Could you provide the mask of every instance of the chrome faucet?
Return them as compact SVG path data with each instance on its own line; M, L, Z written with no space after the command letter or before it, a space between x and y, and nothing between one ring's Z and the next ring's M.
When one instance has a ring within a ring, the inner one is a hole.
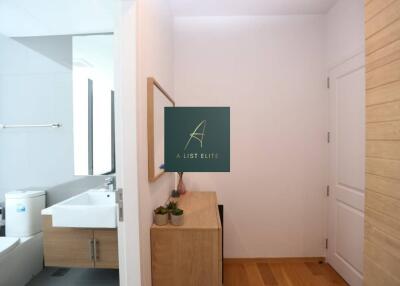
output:
M108 188L108 191L115 191L116 187L115 189L115 177L109 177L105 179L105 181L104 186Z

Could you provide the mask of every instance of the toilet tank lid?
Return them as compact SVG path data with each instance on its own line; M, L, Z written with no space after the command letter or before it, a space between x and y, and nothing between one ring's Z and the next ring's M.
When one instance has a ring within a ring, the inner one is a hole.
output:
M19 190L8 192L5 194L5 198L8 199L14 199L29 198L41 196L45 195L45 190L39 190L26 189L22 190Z

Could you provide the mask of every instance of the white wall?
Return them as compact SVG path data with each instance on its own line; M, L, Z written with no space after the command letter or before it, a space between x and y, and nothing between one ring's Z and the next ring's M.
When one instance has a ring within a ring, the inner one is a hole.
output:
M189 190L216 191L220 201L225 207L225 257L248 257L323 256L326 223L325 204L327 145L326 141L327 121L327 99L324 48L324 16L277 16L273 17L215 17L175 18L175 47L174 51L175 81L174 95L178 106L231 106L231 173L196 173L183 175Z
M329 11L326 16L326 49L327 55L326 60L328 69L330 69L359 53L364 51L364 0L338 0L336 4Z
M70 67L65 66L65 62L58 62L56 58L68 59L68 56L48 52L56 50L61 46L57 44L60 40L65 49L71 51L71 42L62 37L56 40L44 37L40 46L37 37L33 42L28 39L21 40L22 44L14 40L0 35L0 124L30 124L61 123L63 128L55 129L50 128L36 129L0 129L0 202L4 199L4 193L10 190L34 186L41 187L48 187L73 179L72 106L72 73ZM36 46L40 47L39 52L30 48ZM52 54L52 58L47 57L46 53Z
M167 92L172 93L173 89L173 21L167 1L161 0L137 0L138 31L137 43L137 74L137 114L138 166L140 219L141 227L140 231L141 249L142 285L151 285L150 229L153 219L153 209L160 204L164 204L168 197L169 193L174 187L174 174L165 174L154 183L148 184L147 141L147 77L152 76L162 85Z

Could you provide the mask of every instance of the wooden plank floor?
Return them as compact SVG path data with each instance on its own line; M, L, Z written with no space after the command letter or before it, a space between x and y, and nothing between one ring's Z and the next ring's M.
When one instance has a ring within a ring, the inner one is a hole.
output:
M273 262L232 260L234 261L224 261L224 286L326 286L335 286L337 285L344 286L348 285L331 266L325 263L320 263L316 261L281 261Z

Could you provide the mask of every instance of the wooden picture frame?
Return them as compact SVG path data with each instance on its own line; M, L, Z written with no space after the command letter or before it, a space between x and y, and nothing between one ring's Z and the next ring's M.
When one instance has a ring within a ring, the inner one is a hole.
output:
M164 108L161 108L159 102L163 102L167 106L175 107L175 102L155 79L150 76L147 80L147 118L148 152L148 178L149 182L154 182L166 172L162 170L157 166L160 162L159 153L163 154L164 142L163 137L164 139ZM160 121L162 121L162 126L160 126ZM162 158L162 162L164 162L164 158ZM163 99L158 97L163 96ZM162 132L162 134L158 134L158 133ZM162 150L158 150L158 149L162 148ZM155 132L158 132L156 135ZM155 148L158 148L156 151Z

